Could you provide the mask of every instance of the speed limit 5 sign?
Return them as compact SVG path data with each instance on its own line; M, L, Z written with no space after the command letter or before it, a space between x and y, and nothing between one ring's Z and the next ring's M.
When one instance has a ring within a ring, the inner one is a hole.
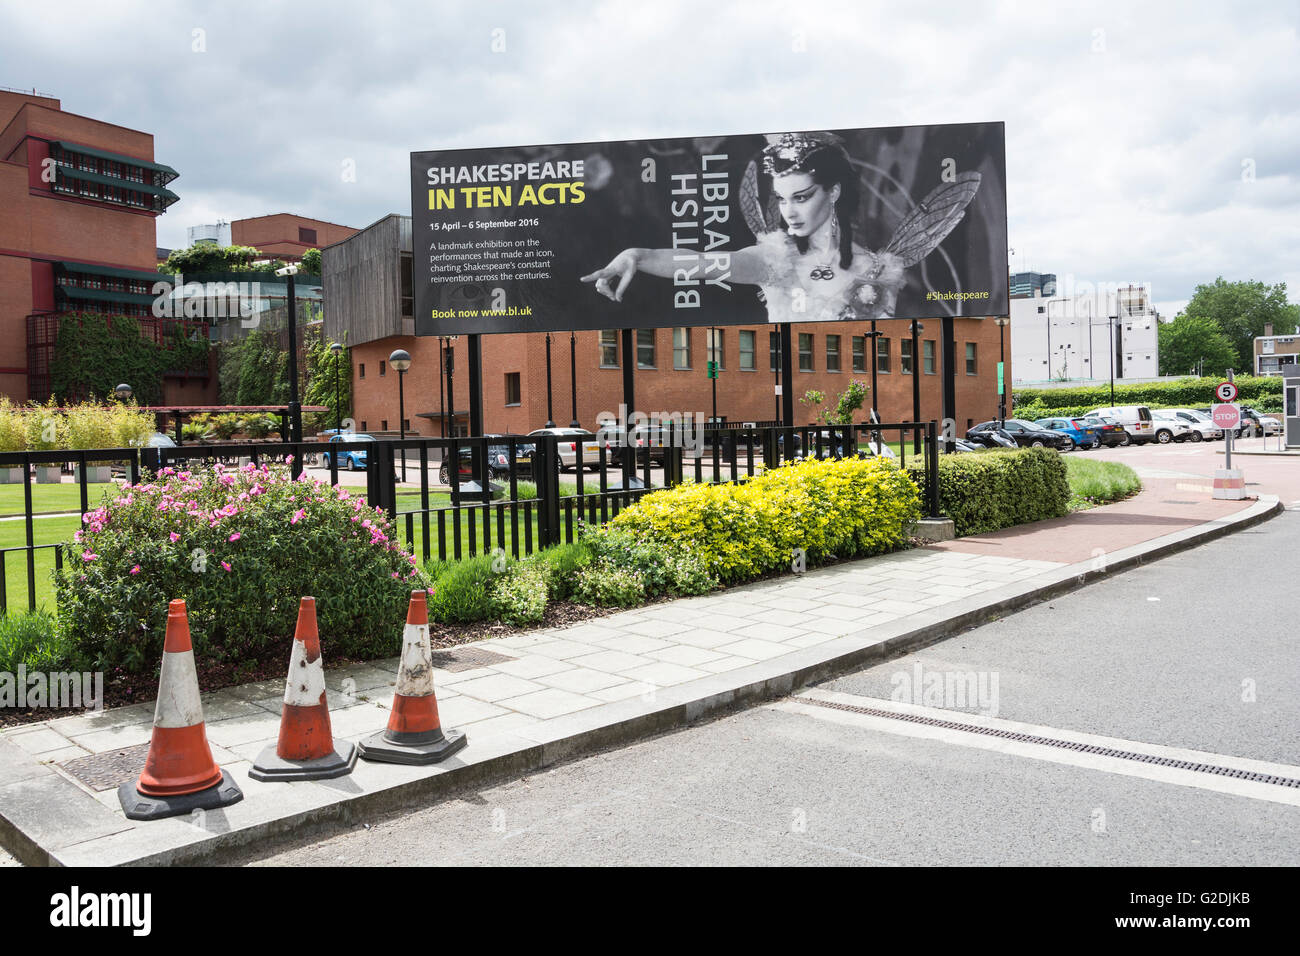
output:
M1216 388L1215 393L1219 401L1225 403L1230 403L1235 401L1238 396L1238 388L1233 382L1221 382Z

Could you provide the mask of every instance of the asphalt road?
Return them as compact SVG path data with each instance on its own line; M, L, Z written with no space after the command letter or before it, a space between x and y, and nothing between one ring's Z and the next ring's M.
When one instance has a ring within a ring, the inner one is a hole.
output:
M393 815L316 842L260 850L255 862L274 865L421 864L868 864L1294 865L1300 862L1300 808L1246 795L980 748L961 738L928 740L831 712L803 713L787 699L404 814ZM1293 765L1300 764L1300 660L1294 651L1296 578L1300 573L1300 513L1289 512L1265 524L1101 582L911 654L828 682L819 689L854 695L863 706L889 699L904 674L969 672L997 679L997 698L964 710L1059 729Z

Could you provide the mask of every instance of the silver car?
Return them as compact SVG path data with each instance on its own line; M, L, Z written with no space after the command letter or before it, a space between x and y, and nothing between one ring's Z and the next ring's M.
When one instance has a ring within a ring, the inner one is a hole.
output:
M577 436L588 436L582 443L582 454L584 469L595 468L598 462L599 448L595 436L581 428L563 427L537 429L529 433L528 437L553 435L559 438L556 444L561 463L562 470L572 470L576 468L578 455L577 448Z
M1222 439L1223 435L1222 429L1215 425L1211 417L1194 409L1180 408L1174 408L1153 412L1153 415L1172 415L1188 424L1192 430L1188 440L1195 442Z

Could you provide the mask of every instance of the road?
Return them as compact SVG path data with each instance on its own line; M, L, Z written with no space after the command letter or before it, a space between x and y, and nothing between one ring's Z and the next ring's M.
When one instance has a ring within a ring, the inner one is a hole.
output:
M415 811L380 819L314 843L265 849L253 862L275 865L422 864L868 864L1295 865L1300 862L1300 812L1293 789L1264 785L1249 787L1209 774L1183 774L1175 784L1150 766L1042 748L1032 753L988 749L987 737L951 730L917 731L915 724L808 705L798 697L774 702ZM1283 776L1300 777L1300 658L1294 651L1294 581L1300 573L1300 513L1291 511L1264 524L1106 580L900 658L829 681L812 691L859 706L897 709L890 696L918 674L975 674L989 692L982 707L924 700L957 722L981 710L993 725L1033 724L1039 736L1100 735L1123 743L1100 742L1123 751L1153 745L1210 752L1199 762L1222 765L1238 757L1287 765ZM1124 457L1165 456L1170 449L1121 449Z

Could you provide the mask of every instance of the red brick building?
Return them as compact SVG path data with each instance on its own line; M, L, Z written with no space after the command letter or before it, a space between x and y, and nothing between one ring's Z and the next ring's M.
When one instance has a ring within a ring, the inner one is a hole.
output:
M143 336L162 345L178 328L184 335L207 329L188 329L183 321L153 317L151 284L157 280L155 219L179 198L167 188L178 172L154 160L153 135L63 111L58 99L38 94L0 91L0 304L0 392L17 401L47 398L50 389L49 372L59 315L70 311L136 316ZM216 377L209 373L169 376L163 386L167 402L203 404L212 400Z
M398 432L398 374L386 367L390 353L399 347L409 352L413 362L404 379L407 433L439 436L441 414L454 412L457 426L464 433L468 425L468 360L465 337L454 342L453 409L446 407L445 377L439 375L439 339L415 336L410 283L410 217L387 216L345 243L323 250L325 335L334 340L345 338L352 347L354 418L359 431ZM640 412L712 413L712 385L707 375L709 328L635 330L635 405ZM855 379L870 386L872 351L869 323L801 323L792 326L792 359L796 420L810 423ZM482 337L484 431L525 433L547 422L545 334L487 335ZM717 328L721 367L717 383L717 414L727 422L778 420L773 325ZM884 422L904 421L912 418L912 367L921 373L921 419L942 419L940 321L924 321L919 361L912 362L909 323L905 320L878 321L878 410ZM954 321L956 346L956 404L958 429L997 416L998 326L983 318L959 318ZM622 335L616 331L576 332L577 421L592 430L601 411L617 414L622 397ZM556 425L567 426L573 417L569 333L551 333L552 413ZM826 403L813 407L798 401L810 390L823 392ZM856 420L865 422L870 399Z
M340 242L358 232L355 228L287 213L279 213L252 218L233 220L231 224L231 241L234 245L254 247L271 257L294 262L299 261L307 250Z

